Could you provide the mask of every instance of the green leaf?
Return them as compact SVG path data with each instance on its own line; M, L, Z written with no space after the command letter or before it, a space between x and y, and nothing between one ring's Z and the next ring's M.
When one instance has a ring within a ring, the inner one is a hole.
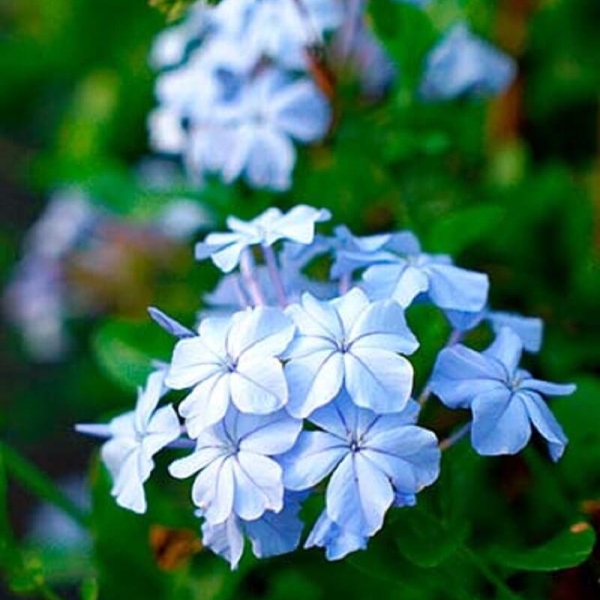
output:
M541 546L526 550L502 548L495 548L490 553L490 558L498 564L515 570L534 571L552 571L574 567L585 561L592 552L596 538L593 528L588 523L582 522L576 524Z
M403 509L394 521L394 529L396 536L398 549L409 560L420 567L433 567L442 563L461 547L468 532L468 524L457 520L444 520L431 512L430 508L421 504L415 507Z
M100 365L109 377L126 389L135 389L139 386L144 384L147 377L153 369L153 360L164 360L168 357L170 350L169 337L157 326L149 320L145 322L114 320L105 323L96 332L92 341L93 350Z
M481 204L457 210L440 219L434 220L427 236L426 249L436 252L449 253L455 255L477 242L484 240L502 225L505 212L498 204Z

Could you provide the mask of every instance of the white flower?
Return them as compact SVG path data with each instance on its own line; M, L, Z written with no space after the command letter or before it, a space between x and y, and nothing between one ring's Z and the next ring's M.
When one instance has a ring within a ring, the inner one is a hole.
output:
M119 505L138 513L144 513L146 509L146 502L143 485L150 475L154 467L153 455L179 437L180 433L180 424L174 408L170 405L155 410L160 399L166 390L164 385L165 371L161 370L152 373L148 378L146 387L139 390L135 410L116 417L107 425L93 425L84 424L75 426L78 432L111 437L102 447L101 456L113 479L113 486L111 492Z

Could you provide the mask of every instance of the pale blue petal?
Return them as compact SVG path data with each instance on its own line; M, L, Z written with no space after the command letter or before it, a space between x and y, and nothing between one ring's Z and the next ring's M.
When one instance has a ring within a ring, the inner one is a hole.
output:
M428 289L429 283L427 276L420 270L410 266L403 261L393 264L372 265L362 275L363 287L370 298L375 300L394 299L403 307L409 306L415 297Z
M222 370L223 366L216 356L207 347L204 343L201 338L196 337L180 340L175 346L171 363L165 382L167 386L173 389L185 389L203 381L209 378Z
M385 350L370 349L366 350L354 349L344 355L345 377L345 386L353 401L358 405L365 408L369 408L378 413L400 412L406 405L410 397L413 381L413 369L410 363L403 357Z
M142 441L142 446L144 454L149 457L153 456L154 454L175 440L180 436L181 429L177 415L173 406L164 406L155 412L149 423Z
M348 336L350 340L350 347L353 352L357 350L379 349L406 354L410 354L416 350L419 344L416 338L407 326L403 311L396 302L388 301L382 301L374 303L365 310L360 317L356 318Z
M305 142L313 142L323 138L327 133L331 119L331 110L326 98L310 80L303 79L285 87L274 97L272 109L274 113L274 119L280 129L299 141Z
M506 380L510 381L516 373L521 358L523 346L520 338L513 330L508 327L501 328L494 341L482 354L487 357L490 357L498 361L506 368Z
M536 393L526 392L516 392L523 400L530 418L534 426L540 434L544 437L548 444L550 455L553 461L558 461L563 454L568 441L560 425L544 401Z
M252 354L249 356L243 355L238 363L235 371L230 374L230 381L231 399L240 411L245 413L264 414L272 413L286 404L288 397L288 389L281 362L277 358L264 357Z
M364 535L358 535L343 529L329 518L326 511L323 511L316 522L305 543L304 548L319 547L324 547L327 559L331 561L340 560L350 553L359 550L366 549L368 537Z
M450 265L430 263L426 268L429 278L428 294L434 304L444 309L450 309L468 312L475 312L483 309L487 301L489 286L489 280L487 275Z
M341 388L344 375L344 364L342 354L338 352L323 351L315 353L304 358L289 361L285 366L285 375L288 383L289 397L287 408L294 417L305 418L316 409L328 403L337 395Z
M324 432L313 431L302 433L293 449L281 457L280 461L283 468L283 479L284 485L288 490L300 491L308 489L316 485L330 473L348 452L348 444L336 437Z
M374 413L363 409L359 409L352 401L348 394L345 390L341 390L340 393L335 400L311 413L309 420L313 423L347 443L347 441L354 431L359 420L359 412L367 414L370 418L370 423L375 417Z
M238 453L236 461L232 461L234 470L235 485L234 510L239 517L246 520L254 520L260 517L267 510L278 512L283 508L283 499L282 468L274 460L256 453L244 451Z
M239 448L244 451L248 451L270 456L287 452L295 443L302 429L302 421L292 418L284 409L275 413L263 416L247 415L239 415L237 423L237 436Z
M523 347L526 351L534 353L539 352L542 344L543 332L543 322L541 319L532 317L525 317L515 314L497 311L493 311L486 316L491 323L495 333L498 334L502 327L508 326L520 337Z
M438 356L430 382L430 388L448 408L467 408L477 395L495 390L509 392L506 386L506 375L505 370L499 362L493 361L479 353L460 344L442 350Z
M251 541L254 555L259 558L282 555L293 551L298 547L304 523L297 517L300 509L299 494L287 493L284 497L284 508L279 512L266 511L260 519L244 522L244 528Z
M445 314L448 320L454 329L461 332L465 332L475 328L486 316L486 311L484 310L473 312L468 312L453 310L445 310Z
M219 422L224 416L230 403L230 375L219 373L195 387L179 406L179 413L184 418L188 435L194 439L205 429Z
M370 302L368 298L364 292L358 288L353 288L344 295L332 301L331 304L335 309L338 314L342 324L342 330L346 335L346 339L351 339L350 332L353 326L364 311L368 309Z
M518 388L527 391L531 390L547 396L565 396L570 395L576 391L576 385L572 384L556 384L532 378L524 378Z
M339 465L332 475L326 491L326 504L328 517L344 529L354 533L368 536L372 535L382 527L385 513L394 500L394 493L391 484L383 472L376 468L358 453L348 455Z
M203 447L199 447L191 454L185 457L176 460L169 465L169 473L174 477L180 479L186 478L200 471L218 459L226 457L227 453L227 449L222 447L208 446Z
M157 406L162 396L166 393L167 389L164 384L166 371L163 369L153 372L148 376L145 387L139 391L135 411L135 428L138 434L142 435L146 430L153 413Z
M236 569L243 553L244 544L244 540L240 522L236 515L231 515L228 519L218 525L214 525L207 521L202 524L202 541L203 545L209 548L215 553L227 560L230 563L232 571Z
M241 313L244 317L237 319L233 322L227 337L227 346L228 354L236 360L244 354L251 353L261 356L278 356L286 349L294 335L295 327L290 318L283 313L280 309L268 307L258 307Z
M303 294L301 304L304 314L297 314L300 312L295 310L289 314L296 324L300 334L328 337L334 340L341 340L344 335L343 323L333 305L327 302L321 302L308 293Z
M506 393L500 392L491 392L477 397L472 403L473 419L471 433L472 445L479 454L486 455L517 454L528 442L531 435L531 427L528 413L522 400L515 394L507 397Z
M318 209L305 205L297 205L288 212L280 217L269 230L265 238L265 244L270 245L281 239L286 239L300 244L307 245L312 244L314 239L315 225L318 222L322 222L328 220L331 216L330 212L325 209Z
M153 460L144 458L139 450L129 454L121 465L119 472L114 482L111 493L115 498L118 505L140 514L145 512L147 507L143 484L149 477L154 465Z
M148 307L148 312L150 316L159 326L172 335L179 338L195 337L197 333L186 327L157 308L153 307Z
M192 487L192 498L196 506L203 510L207 520L213 524L218 524L223 522L232 514L235 490L234 459L226 457L221 457L212 462L198 474Z

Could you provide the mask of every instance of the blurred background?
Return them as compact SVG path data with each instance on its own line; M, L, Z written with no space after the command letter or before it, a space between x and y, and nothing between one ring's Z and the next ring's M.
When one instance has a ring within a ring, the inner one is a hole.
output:
M336 223L344 222L361 234L411 227L420 237L426 251L451 253L460 265L490 273L493 307L545 319L544 349L530 366L546 380L578 382L578 394L553 405L572 443L562 463L552 468L536 455L492 460L486 475L505 500L505 516L533 542L578 517L600 525L600 37L600 4L595 0L439 0L427 13L414 6L402 6L402 28L380 27L386 18L375 10L371 17L399 71L398 80L377 100L357 100L352 85L339 87L334 128L324 142L300 150L292 188L281 194L210 180L204 187L190 184L177 161L156 155L148 145L147 117L154 105L154 73L148 59L154 38L174 15L172 3L70 0L0 0L0 275L2 283L0 426L0 504L4 581L0 597L95 598L99 580L102 598L327 597L360 597L378 587L363 576L363 586L323 583L314 569L342 577L349 567L301 558L254 569L241 588L224 566L203 555L182 569L167 570L196 549L191 523L173 516L158 492L154 511L143 521L109 504L107 479L96 463L97 444L74 434L73 423L96 421L131 407L150 358L168 359L172 341L146 318L146 306L155 305L192 324L202 294L214 288L216 273L192 260L193 242L231 213L248 219L272 203L287 208L298 202L331 208ZM504 94L484 101L460 98L441 103L420 103L411 95L430 47L457 14L518 62L518 77ZM597 555L580 567L510 580L528 598L597 599L600 568ZM452 598L438 589L406 598ZM126 557L125 541L145 547L132 559ZM174 559L169 556L171 531L179 531ZM92 509L91 535L85 528Z

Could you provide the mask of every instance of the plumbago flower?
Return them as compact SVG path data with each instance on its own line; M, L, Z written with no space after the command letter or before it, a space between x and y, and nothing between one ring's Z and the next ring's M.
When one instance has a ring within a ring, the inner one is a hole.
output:
M250 246L259 245L268 247L280 240L290 240L305 245L310 245L314 237L315 224L329 219L331 215L326 209L316 209L303 205L298 205L285 214L276 208L270 208L253 220L246 222L230 216L226 221L231 233L210 233L203 242L197 244L195 250L196 259L201 260L210 257L214 264L226 273L230 272L238 265L243 251Z
M316 409L328 403L339 394L342 386L357 405L384 413L397 412L403 409L409 399L412 388L413 370L408 360L398 354L411 354L418 346L417 340L407 327L402 310L395 302L387 301L371 303L362 291L354 289L340 298L329 302L320 302L307 293L303 296L300 304L289 306L287 313L296 325L298 333L285 355L287 362L284 370L290 387L289 412L298 417L307 417Z
M246 521L253 521L263 516L267 510L279 513L283 507L284 490L282 468L272 456L284 453L293 446L302 428L302 422L293 418L284 410L268 415L246 415L232 407L218 424L201 432L197 438L195 451L190 455L172 463L169 470L174 477L185 478L197 472L192 491L192 500L201 510L206 521L212 525L223 524L232 514Z
M257 307L237 313L230 319L206 319L200 325L198 336L182 339L176 344L166 383L173 389L193 388L178 408L180 415L185 418L188 435L195 439L206 427L222 421L231 402L242 412L256 414L274 413L288 402L288 392L280 357L292 340L295 329L290 319L276 308Z
M409 306L416 297L423 293L434 304L442 309L476 312L483 308L487 300L489 281L486 275L454 266L451 257L444 255L432 255L423 253L416 237L411 232L403 232L358 238L354 236L345 228L340 228L335 232L339 249L332 267L332 277L346 276L361 268L366 268L362 276L361 286L372 300L393 298L403 307Z
M426 58L425 69L419 91L422 98L429 101L447 100L462 96L486 96L499 94L506 90L515 78L516 66L512 59L472 33L464 23L458 23L451 28Z
M342 226L330 237L314 232L317 224L330 218L328 211L300 205L286 213L272 207L251 221L228 218L229 232L211 234L195 248L198 259L210 258L224 276L211 297L221 314L202 318L197 326L187 327L156 308L149 308L150 317L176 338L171 363L150 376L134 411L103 425L79 425L78 431L110 438L100 452L114 480L113 493L120 505L140 513L146 509L143 486L154 466L153 454L168 446L189 451L170 464L169 474L176 479L194 478L190 496L200 520L205 545L237 567L247 539L258 558L294 551L301 543L303 521L299 518L300 504L310 495L324 495L324 508L302 545L323 548L329 561L366 548L371 537L381 529L390 508L415 506L418 492L438 478L441 450L458 441L470 428L473 445L480 454L490 455L519 452L536 429L547 440L553 460L560 458L567 440L541 396L570 394L575 387L541 382L517 366L523 349L538 350L541 342L541 322L487 309L488 277L454 266L449 257L423 254L415 236L408 231L358 237ZM413 367L408 358L420 345L404 317L416 298L437 305L454 327L449 342L438 355L433 374L419 395L413 388ZM474 421L438 444L435 434L418 424L419 404L410 398L417 395L422 405L433 392L449 408L471 408ZM481 354L457 342L485 320L498 332L495 342ZM331 261L328 281L316 281L305 272L314 258ZM157 407L166 387L189 392L177 406ZM307 290L319 290L320 299Z
M523 347L520 337L509 328L503 327L494 342L483 354L459 344L443 350L438 357L430 384L433 392L450 408L471 408L473 415L471 434L472 443L477 452L483 455L516 454L527 444L531 436L533 426L548 443L550 456L556 461L562 456L567 440L560 426L543 400L542 395L571 395L575 390L575 386L554 384L535 379L526 371L518 367Z
M283 457L284 483L288 489L301 491L312 488L332 472L326 491L326 516L317 525L310 545L333 545L331 553L338 555L335 545L338 537L350 536L356 541L370 537L382 527L385 513L393 504L397 495L414 496L419 490L435 481L439 472L440 451L434 433L414 425L419 407L412 401L402 413L383 415L356 406L346 394L341 394L334 402L310 415L309 421L318 426L321 431L303 431L293 449ZM331 532L332 524L340 531Z
M119 505L138 513L146 512L146 501L143 488L143 484L149 477L154 467L153 455L179 437L181 429L177 415L172 406L166 406L156 410L158 402L167 390L164 385L165 371L160 369L149 376L145 388L138 390L138 398L135 410L116 417L107 425L83 424L75 426L78 432L110 438L102 447L101 456L113 478L113 486L111 492Z

